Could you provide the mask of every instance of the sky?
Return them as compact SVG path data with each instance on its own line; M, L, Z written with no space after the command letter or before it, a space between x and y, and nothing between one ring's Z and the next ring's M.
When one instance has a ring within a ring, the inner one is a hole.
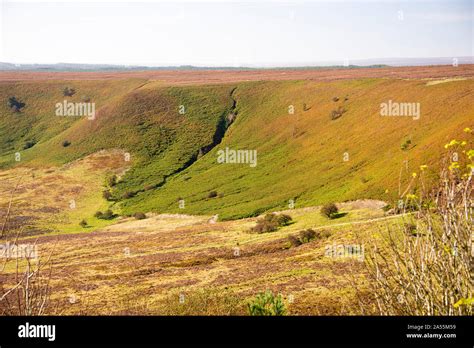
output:
M325 61L344 62L360 59L422 57L452 57L473 56L474 0L422 1L418 0L404 1L244 1L146 1L142 2L112 1L94 2L90 0L58 0L51 2L28 0L0 0L0 62L23 63L81 63L167 66L173 65L220 66L284 66L307 65Z

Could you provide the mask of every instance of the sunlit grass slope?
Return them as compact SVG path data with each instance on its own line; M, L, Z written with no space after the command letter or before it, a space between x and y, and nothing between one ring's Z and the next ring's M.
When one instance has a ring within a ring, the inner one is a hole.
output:
M199 214L220 214L221 219L255 215L266 210L285 208L293 198L297 207L315 205L330 201L340 201L364 198L394 199L397 195L400 169L403 181L419 170L419 165L426 164L434 170L441 156L442 145L451 139L463 135L462 129L472 125L474 110L473 96L474 83L470 80L427 86L425 81L417 80L366 79L325 83L303 82L276 82L240 84L235 92L238 116L221 143L191 166L168 180L163 187L143 193L123 203L124 212L129 213L137 211L177 212ZM389 102L409 102L420 103L421 115L418 120L408 117L380 117L380 103ZM217 163L218 149L257 150L259 163L253 168L246 164ZM329 114L340 106L347 110L339 119L332 120ZM177 198L183 198L185 202L184 210L179 208ZM412 141L405 151L400 148L407 140ZM210 191L217 191L217 197L208 198ZM295 106L294 114L289 113L289 105Z
M441 156L442 145L452 139L461 137L463 128L472 127L474 83L471 79L428 85L422 80L378 79L360 79L326 82L300 81L238 83L230 85L171 87L141 80L5 83L0 85L0 150L0 165L4 167L15 165L42 166L63 164L103 149L119 149L130 153L131 168L111 191L123 214L152 211L192 214L218 214L225 219L256 215L264 211L284 209L292 199L297 207L316 205L330 201L340 201L364 198L393 199L397 196L400 171L404 180L417 171L420 164L428 164L433 171ZM84 94L97 103L97 117L93 122L83 118L54 117L54 104L65 99L61 93L65 86L72 86L77 92L70 100L79 102ZM420 103L421 113L419 120L408 117L381 117L380 104L390 101L401 103ZM217 163L218 151L227 147L233 150L257 150L257 165L253 168L247 163ZM14 113L5 105L12 94L27 104L21 113ZM345 110L341 117L333 120L330 114L335 110ZM25 142L32 139L37 143L31 148L23 149ZM226 129L228 117L237 114L235 121ZM15 152L21 152L21 161L17 163L14 159ZM179 208L178 199L184 199L184 208ZM72 143L65 148L62 144L66 140ZM406 149L400 147L408 142Z

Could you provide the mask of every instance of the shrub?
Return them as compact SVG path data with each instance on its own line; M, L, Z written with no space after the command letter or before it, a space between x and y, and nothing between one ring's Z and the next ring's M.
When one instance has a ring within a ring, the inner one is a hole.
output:
M108 178L107 182L108 186L112 187L116 185L117 181L117 176L115 175L113 175L109 177Z
M111 192L109 190L105 190L102 195L104 199L108 200L112 200L112 196L113 197Z
M102 218L102 219L109 220L114 218L115 216L115 214L109 209L103 213Z
M339 97L336 96L332 98L333 102L338 102L339 101Z
M341 117L347 110L344 108L340 106L339 105L338 109L332 111L330 115L330 116L332 120L335 120Z
M24 150L28 149L34 146L36 143L35 141L29 140L31 141L26 141L23 147Z
M290 241L290 246L296 247L301 245L302 244L299 238L294 235L289 235L288 238L289 243Z
M251 230L251 231L259 233L271 232L276 231L279 227L288 225L292 220L291 216L284 214L276 214L272 213L270 214L266 214L263 219L258 220L256 225Z
M411 140L410 139L406 139L401 145L401 150L403 150L403 151L408 149L411 144Z
M75 93L75 89L69 87L65 87L63 91L63 95L65 96L69 96L69 97L74 95Z
M331 219L339 212L337 206L333 203L328 203L324 205L323 206L320 211L322 215L326 217Z
M83 219L79 224L82 228L84 228L88 226L88 225L87 221Z
M103 213L101 211L97 211L94 215L96 218L106 220L110 220L116 217L116 215L109 209Z
M251 230L251 231L259 233L273 232L277 230L278 228L276 222L272 222L264 220L259 220L256 225Z
M8 103L9 107L15 112L19 112L25 105L25 103L21 102L14 97L14 96L9 98Z
M284 214L277 214L279 215L271 214L276 217L276 220L278 224L278 226L285 226L289 224L292 220L291 216Z
M214 198L218 196L218 193L215 191L211 191L210 193L209 191L208 198Z
M130 191L125 192L122 196L122 198L126 199L131 198L135 196L135 193Z
M146 215L142 212L136 212L133 216L134 218L138 220L145 219L146 219Z
M374 294L379 315L418 316L472 316L474 313L472 283L472 227L473 215L472 202L473 188L471 167L465 172L448 169L452 154L448 153L438 178L439 182L434 184L433 190L424 190L425 183L423 178L414 188L407 187L414 192L419 191L419 201L427 203L420 204L417 214L412 214L411 221L383 229L384 240L379 242L375 241L366 250L367 255L365 265L368 276L369 291Z
M303 230L299 232L300 239L301 243L306 243L310 241L315 238L316 238L317 233L313 230L311 229L306 229L308 230Z
M281 295L274 296L271 291L266 291L265 293L261 293L256 296L248 305L248 311L251 316L282 316L286 313L286 309Z
M71 142L67 140L65 140L66 141L63 141L62 145L63 147L67 147L72 144L71 143Z
M315 239L320 239L327 238L330 236L330 232L325 230L319 231L315 231L312 229L307 229L299 232L299 236L291 235L288 236L288 240L290 244L290 246L296 247L309 242Z

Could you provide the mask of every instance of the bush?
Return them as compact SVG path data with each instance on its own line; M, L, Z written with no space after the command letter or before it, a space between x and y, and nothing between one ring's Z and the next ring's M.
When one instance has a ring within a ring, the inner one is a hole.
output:
M34 146L36 143L37 142L33 141L29 140L31 141L26 141L26 142L23 147L24 150L28 149Z
M83 219L79 224L82 228L84 228L88 226L88 225L87 221Z
M284 214L277 214L279 215L271 214L275 216L276 216L276 220L278 224L278 226L285 226L289 224L292 220L291 216Z
M300 234L300 239L301 243L306 243L310 241L315 238L317 234L314 230L310 229L306 229L308 230L304 230L300 231L299 236Z
M146 215L142 212L138 212L134 214L133 217L138 220L146 219Z
M14 96L9 98L8 103L9 107L15 112L19 112L25 105L25 103L21 102L14 97Z
M116 185L117 181L117 176L115 175L113 175L109 177L108 178L107 182L108 186L112 187Z
M94 215L94 217L99 218L97 219L102 219L103 213L101 211L97 211Z
M69 87L65 87L63 91L63 95L65 96L69 96L69 97L74 95L75 93L75 89Z
M218 196L218 193L215 191L211 191L210 193L209 191L208 198L214 198Z
M114 218L115 216L115 214L109 209L103 213L102 218L102 219L109 220Z
M110 200L112 200L112 196L113 197L111 192L108 190L103 191L103 195L102 193L103 198L109 201Z
M278 224L277 226L276 222L272 222L264 220L257 221L257 224L251 230L251 231L259 233L273 232L277 230L278 228Z
M135 193L130 191L125 192L122 196L122 198L126 199L131 198L135 196Z
M401 150L403 150L403 151L408 149L411 144L411 140L409 139L405 140L401 145Z
M339 97L336 96L332 98L333 102L338 102L339 101Z
M340 106L339 105L338 109L332 111L330 115L331 119L331 120L335 120L341 117L347 110L344 108Z
M102 213L101 211L97 211L94 215L96 218L104 220L110 220L116 217L116 216L110 209Z
M297 247L301 245L302 244L299 238L294 235L289 235L288 238L289 243L290 241L290 246Z
M266 291L265 293L261 293L256 296L248 305L248 311L251 316L282 316L285 314L286 310L283 300L280 294L275 297L271 291Z
M67 140L65 140L66 141L63 141L62 145L63 147L67 147L72 144L71 143L71 142Z
M290 244L290 246L297 247L301 245L309 242L315 239L320 239L327 238L330 236L330 232L325 230L319 231L315 231L312 229L307 229L299 232L299 236L291 235L288 236L288 240Z
M266 214L264 218L258 220L256 225L251 230L251 231L259 233L272 232L276 231L279 227L288 225L292 220L291 216L284 214L276 214L272 213L270 214Z
M411 195L415 200L414 193L418 192L419 209L408 221L386 228L382 231L384 235L383 241L373 241L373 246L367 247L365 267L370 292L374 294L379 315L388 316L470 316L474 314L472 283L472 225L473 219L472 198L473 194L472 175L470 166L466 171L449 170L452 153L448 153L432 190L425 190L426 183L423 178L412 187L408 184L407 191L411 190ZM464 157L462 151L460 160L473 160L468 156Z
M335 215L339 212L337 206L333 203L324 204L320 211L322 215L326 217L331 219L335 217Z

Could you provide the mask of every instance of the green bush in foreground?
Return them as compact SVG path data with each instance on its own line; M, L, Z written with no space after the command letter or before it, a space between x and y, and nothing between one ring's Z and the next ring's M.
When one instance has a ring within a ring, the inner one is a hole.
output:
M265 293L261 293L256 296L248 305L248 311L251 316L282 316L286 314L286 309L281 295L279 293L276 297L271 291L266 291Z

